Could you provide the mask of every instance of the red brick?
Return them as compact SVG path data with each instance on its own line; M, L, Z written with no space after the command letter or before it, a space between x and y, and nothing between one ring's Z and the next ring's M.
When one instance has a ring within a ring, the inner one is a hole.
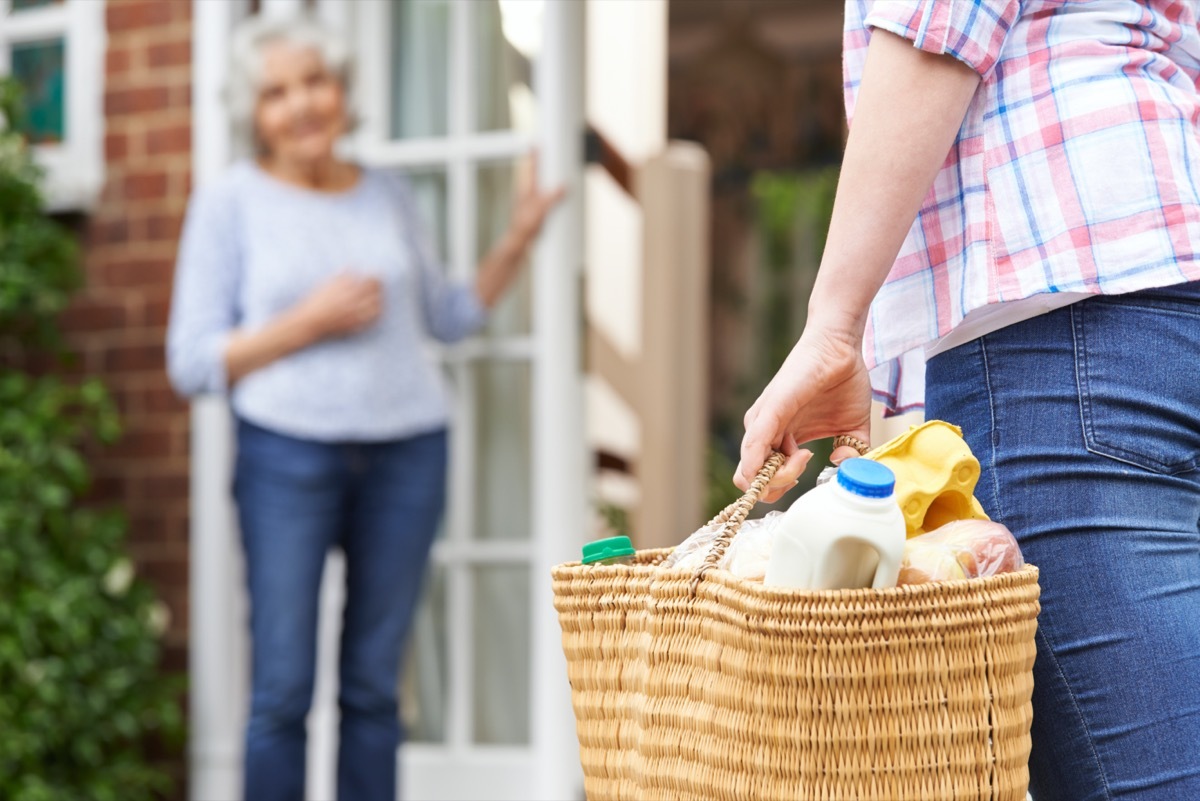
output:
M187 587L188 569L186 557L186 549L182 554L175 556L162 556L150 559L139 560L138 572L160 587ZM173 617L176 609L172 609Z
M142 487L147 498L161 499L174 498L188 498L190 485L186 471L178 471L173 473L163 472L146 476L141 479Z
M127 258L113 261L104 265L99 272L104 285L110 287L138 287L158 285L171 280L174 265L170 260L151 258Z
M192 87L189 74L187 80L180 80L172 81L171 98L171 108L190 108L192 97Z
M150 155L190 153L191 147L191 124L187 125L177 125L152 129L146 133L146 151Z
M102 360L104 371L114 373L144 371L161 371L165 369L164 346L160 343L131 345L118 345L105 350Z
M169 320L170 312L170 298L159 298L146 299L143 303L141 319L144 325L165 331Z
M178 396L163 379L163 385L145 388L140 393L140 401L145 412L149 414L162 413L173 413L182 415L187 412L187 401Z
M127 497L129 482L125 476L111 475L94 475L88 495L89 500L102 504L107 504L123 502Z
M108 132L105 136L105 140L104 145L106 162L110 163L124 160L128 154L128 148L129 142L128 138L125 134Z
M124 303L113 301L101 301L90 299L80 299L73 302L63 314L60 320L65 330L72 331L92 331L121 329L128 323L128 311Z
M171 456L173 451L172 434L168 427L159 425L153 426L141 425L135 428L129 428L119 442L111 448L110 455L114 458L134 458L144 460L164 458Z
M178 4L182 5L187 4L187 0L109 0L107 8L107 26L109 31L125 31L145 28L169 23L177 12L172 6Z
M177 241L181 233L183 221L183 214L155 213L146 218L146 235L149 240L154 241L164 240L169 241Z
M110 77L120 75L128 72L132 64L132 57L130 48L118 45L110 45L106 50L106 56L105 69L106 75Z
M110 244L117 244L127 242L130 238L130 223L126 217L117 217L94 221L90 229L88 238L89 244L97 245Z
M146 173L137 173L126 176L124 183L125 198L129 200L148 200L161 199L167 195L168 177L165 172L148 172Z
M157 43L151 45L147 52L149 67L154 68L189 65L191 61L191 45L188 39Z
M150 112L166 108L170 102L171 92L167 87L160 86L119 89L110 89L105 92L105 114L110 115L120 115Z

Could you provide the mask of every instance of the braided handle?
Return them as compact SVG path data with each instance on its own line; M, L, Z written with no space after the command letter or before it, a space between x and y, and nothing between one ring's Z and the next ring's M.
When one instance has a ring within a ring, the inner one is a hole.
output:
M786 458L782 453L775 451L767 460L748 489L739 499L728 506L706 525L723 524L723 529L711 546L702 565L698 568L691 581L690 592L694 596L699 583L707 571L717 566L750 512L759 500L766 487Z

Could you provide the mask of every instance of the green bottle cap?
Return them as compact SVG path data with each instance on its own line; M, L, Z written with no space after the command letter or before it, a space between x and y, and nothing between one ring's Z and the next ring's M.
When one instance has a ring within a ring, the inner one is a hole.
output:
M582 549L582 564L588 564L632 555L636 552L628 536L618 536L598 540L585 544Z

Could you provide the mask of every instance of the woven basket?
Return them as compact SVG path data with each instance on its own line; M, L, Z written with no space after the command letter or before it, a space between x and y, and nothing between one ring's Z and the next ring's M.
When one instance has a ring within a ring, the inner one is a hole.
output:
M746 495L714 520L728 524L699 571L658 568L669 550L639 551L632 565L590 566L570 562L553 570L555 601L561 624L589 801L696 801L774 799L793 801L1023 801L1028 786L1032 680L1039 591L1036 567L994 577L873 590L802 591L767 588L714 567L781 461L773 456Z

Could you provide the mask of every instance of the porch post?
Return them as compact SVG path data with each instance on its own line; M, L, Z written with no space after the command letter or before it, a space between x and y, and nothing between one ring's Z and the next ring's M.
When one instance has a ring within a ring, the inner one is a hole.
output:
M553 607L549 571L553 565L576 557L587 528L583 377L581 362L582 335L583 175L585 4L581 2L546 2L542 49L535 73L535 89L540 101L538 138L542 184L546 186L567 185L569 195L548 220L534 256L534 329L538 355L533 381L533 505L534 583L532 618L533 658L531 728L532 743L538 768L532 797L557 801L582 796L582 780L560 630Z
M189 797L198 801L239 797L241 736L245 692L244 603L229 480L233 455L230 419L223 397L204 397L193 402L191 416L189 576L190 589L189 682L190 731L189 742ZM219 174L230 161L232 144L220 95L228 59L228 45L236 8L234 3L193 0L193 31L192 164L194 185L199 185Z

